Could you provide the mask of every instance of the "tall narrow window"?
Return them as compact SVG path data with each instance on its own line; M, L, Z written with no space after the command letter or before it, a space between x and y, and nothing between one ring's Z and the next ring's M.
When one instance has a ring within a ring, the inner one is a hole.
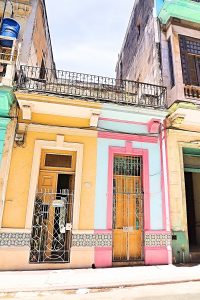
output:
M168 41L168 49L169 61L170 77L171 84L171 88L173 87L175 83L174 74L173 62L172 51L171 38L169 38Z
M41 66L40 71L39 78L41 79L45 79L46 70L45 69L44 59L42 58Z
M200 40L184 36L180 36L180 45L181 59L182 65L183 79L185 84L189 85L200 86Z

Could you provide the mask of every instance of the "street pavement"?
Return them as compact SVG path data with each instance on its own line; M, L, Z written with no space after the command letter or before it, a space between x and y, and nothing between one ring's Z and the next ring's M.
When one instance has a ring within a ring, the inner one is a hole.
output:
M166 266L144 266L116 268L93 269L57 270L33 271L18 271L0 272L0 299L33 299L50 300L57 299L61 300L70 299L122 299L129 299L166 300L170 299L193 300L200 300L200 265L181 265L177 266L171 265Z
M200 282L188 282L186 283L171 284L157 285L150 285L133 287L125 288L105 288L100 290L86 289L81 289L70 291L58 291L36 292L29 292L5 293L0 294L0 300L10 300L24 300L22 299L31 300L101 300L99 299L106 300L144 300L200 300Z

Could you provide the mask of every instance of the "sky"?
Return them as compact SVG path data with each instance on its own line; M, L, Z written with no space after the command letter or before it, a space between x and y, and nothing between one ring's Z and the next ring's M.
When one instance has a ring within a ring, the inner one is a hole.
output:
M100 75L104 76L115 77L115 68L117 60L123 41L133 6L135 0L46 0L47 11L55 62L58 69Z

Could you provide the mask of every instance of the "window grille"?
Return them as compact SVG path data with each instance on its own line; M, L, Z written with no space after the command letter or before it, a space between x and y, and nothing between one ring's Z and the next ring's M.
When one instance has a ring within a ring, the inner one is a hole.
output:
M180 49L182 66L183 78L185 84L188 85L200 86L200 40L184 36L180 36Z

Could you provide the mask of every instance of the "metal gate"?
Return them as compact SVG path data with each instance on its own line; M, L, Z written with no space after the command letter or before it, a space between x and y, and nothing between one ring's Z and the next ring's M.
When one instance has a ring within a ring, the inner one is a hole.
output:
M122 156L116 155L114 158L113 197L113 261L128 261L143 260L143 197L142 174L142 157L138 156Z
M62 193L56 193L49 191L37 192L34 208L33 220L30 247L30 262L36 263L47 262L69 262L70 257L71 237L72 221L73 199L73 193L70 193L68 189L60 191Z

